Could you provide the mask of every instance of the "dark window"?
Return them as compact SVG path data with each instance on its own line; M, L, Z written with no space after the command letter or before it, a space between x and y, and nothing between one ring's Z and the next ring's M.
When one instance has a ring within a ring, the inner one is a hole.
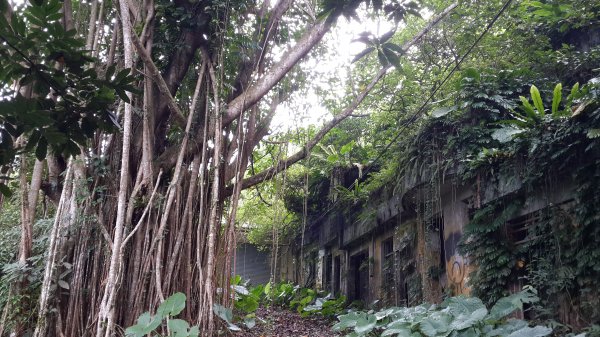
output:
M324 278L325 276L324 288L325 290L330 291L332 290L332 275L333 263L332 256L333 255L329 254L325 257L324 269L325 267Z
M340 293L341 269L341 259L339 255L334 258L334 270L333 287L333 291L335 295L336 295Z
M363 251L350 258L350 268L349 291L350 289L349 297L351 301L357 300L366 303L368 302L369 278L369 256L367 251Z
M535 235L527 235L532 233L534 231L530 231L541 218L541 212L537 211L524 216L519 217L511 220L507 222L507 232L509 240L515 245L519 245L531 240L535 238Z

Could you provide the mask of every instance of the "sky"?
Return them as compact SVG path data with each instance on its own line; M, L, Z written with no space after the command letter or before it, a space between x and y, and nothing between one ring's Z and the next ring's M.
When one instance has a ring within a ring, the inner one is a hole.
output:
M321 125L332 116L322 103L316 92L317 88L326 89L333 95L340 97L346 93L346 85L348 80L349 72L354 66L351 62L354 56L366 48L363 43L353 41L363 32L369 32L376 36L380 36L392 29L392 24L384 20L378 21L371 19L364 19L361 23L355 20L349 21L341 17L334 29L325 37L323 42L329 52L324 56L304 62L302 66L312 69L316 74L307 89L307 95L303 96L302 105L284 103L279 106L270 128L276 133L289 131L300 126L305 127L309 125ZM337 78L336 85L331 86L329 82L330 78Z

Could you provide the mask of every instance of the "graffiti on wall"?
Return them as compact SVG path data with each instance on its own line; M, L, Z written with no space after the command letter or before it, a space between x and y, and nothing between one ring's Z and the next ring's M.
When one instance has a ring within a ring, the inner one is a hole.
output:
M470 290L466 284L468 280L468 276L470 271L468 259L456 253L449 258L446 266L447 276L449 284L448 284L454 295L462 294L467 295L470 293Z

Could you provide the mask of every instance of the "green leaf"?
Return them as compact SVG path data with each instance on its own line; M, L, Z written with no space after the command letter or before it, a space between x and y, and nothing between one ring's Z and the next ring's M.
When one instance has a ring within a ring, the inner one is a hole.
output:
M213 306L213 312L219 317L229 324L232 324L233 317L233 313L231 309L223 306L217 303L216 302Z
M190 337L199 337L199 328L198 326L194 326L190 328L188 335Z
M437 108L431 112L431 116L434 118L439 118L444 116L451 112L456 111L458 108L458 106L454 105L453 106L447 107L443 107Z
M468 68L462 71L462 77L465 78L469 78L479 81L481 77L480 76L479 72L474 68Z
M142 337L146 335L147 334L146 331L143 326L137 324L130 327L125 330L125 335L127 336Z
M235 307L240 310L244 312L249 313L255 312L258 308L259 304L258 299L252 296L245 296L236 301L235 303Z
M548 335L553 331L550 328L541 326L536 326L534 327L525 327L516 331L513 332L506 337L543 337Z
M188 335L188 331L189 325L185 320L177 319L172 319L168 320L167 326L171 334L171 336L176 337L187 337Z
M529 118L533 121L537 121L539 119L537 114L535 112L534 107L530 104L529 100L522 96L519 96L520 99L523 105L522 104L522 109L526 114L528 118Z
M355 312L350 312L350 313L343 315L338 316L338 318L339 322L333 326L334 331L339 331L347 329L356 326L358 320L361 316L359 313Z
M461 331L460 332L458 335L458 336L463 337L480 337L481 335L479 331L472 327Z
M562 85L563 84L559 83L554 87L552 106L552 116L554 117L558 116L558 111L559 105L562 99Z
M401 70L401 65L399 56L395 54L395 52L389 49L384 46L382 46L382 51L389 63L394 66L397 70Z
M126 336L142 337L150 333L156 329L162 322L162 318L156 316L152 317L148 311L139 316L136 324L130 327L125 330Z
M380 64L384 67L390 66L389 65L389 63L387 59L383 53L379 48L377 54Z
M523 132L525 131L521 128L517 128L509 126L505 127L503 127L499 129L496 129L491 135L492 138L502 143L506 143L512 140L514 136Z
M571 89L570 93L567 97L567 108L570 108L573 102L573 100L578 99L580 95L580 91L579 88L580 86L578 81Z
M478 298L474 297L456 296L457 297L452 297L446 300L443 304L448 308L449 312L456 316L460 314L471 314L480 309L485 309L485 306L482 301Z
M116 64L112 64L114 65L109 66L106 71L105 78L108 80L110 80L114 74L116 69Z
M130 69L126 68L118 72L116 76L115 77L115 82L119 83L123 81L129 74L130 73Z
M598 128L590 128L592 129L588 129L586 134L589 139L593 139L598 138L600 137L600 129Z
M393 43L389 42L382 44L382 47L391 50L399 55L405 54L404 53L405 51L399 46Z
M124 102L129 103L130 103L130 100L125 91L126 90L124 90L120 88L115 88L115 91L117 94Z
M341 147L340 152L340 154L344 155L349 153L353 148L356 142L353 139L352 141L348 143Z
M240 275L234 275L236 276L232 277L230 281L231 285L241 285L242 283L242 279Z
M430 337L436 336L438 332L435 326L436 322L430 319L427 318L420 322L419 327L423 334Z
M394 335L397 336L406 337L410 337L412 332L409 324L405 323L401 324L403 325L396 325L392 326L392 325L388 326L381 335L382 337Z
M518 293L499 299L490 310L490 312L486 319L487 320L497 321L502 319L513 313L514 311L522 309L524 303L532 303L540 300L532 290L527 289Z
M244 323L248 329L252 329L256 324L256 322L255 318L247 317L248 318L244 318Z
M495 337L500 336L502 337L507 336L513 332L528 326L527 322L517 319L510 319L503 324L496 327L496 328L489 331L486 334L487 337Z
M357 319L356 325L354 329L357 334L365 334L371 331L375 328L377 321L376 317L373 315L368 315L365 317L361 317Z
M451 316L445 313L441 312L436 312L429 316L425 318L420 322L419 326L423 334L431 337L436 336L440 334L445 334L448 332L450 327L449 324L451 321Z
M537 110L539 115L543 118L545 115L544 107L543 104L540 93L538 89L535 85L532 85L530 91L533 102Z
M393 29L383 35L379 38L379 43L382 44L386 42L392 38L396 31L397 30Z
M339 155L337 154L332 154L327 157L327 161L332 164L333 164L339 161Z
M174 294L169 297L161 304L157 310L157 314L161 317L174 316L178 315L185 307L186 297L183 293L179 292Z
M487 315L488 311L485 307L483 307L476 310L471 313L463 313L455 317L451 323L450 328L454 330L463 330L469 328L483 320L483 318Z

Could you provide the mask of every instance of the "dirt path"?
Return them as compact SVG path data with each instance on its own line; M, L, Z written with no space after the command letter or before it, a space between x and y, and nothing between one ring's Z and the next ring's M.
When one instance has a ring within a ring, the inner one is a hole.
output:
M334 323L330 320L320 317L301 317L298 313L290 311L286 309L270 307L272 308L260 308L256 311L257 321L257 325L253 328L247 331L238 332L233 336L257 337L336 337L340 335L332 331L331 327Z

